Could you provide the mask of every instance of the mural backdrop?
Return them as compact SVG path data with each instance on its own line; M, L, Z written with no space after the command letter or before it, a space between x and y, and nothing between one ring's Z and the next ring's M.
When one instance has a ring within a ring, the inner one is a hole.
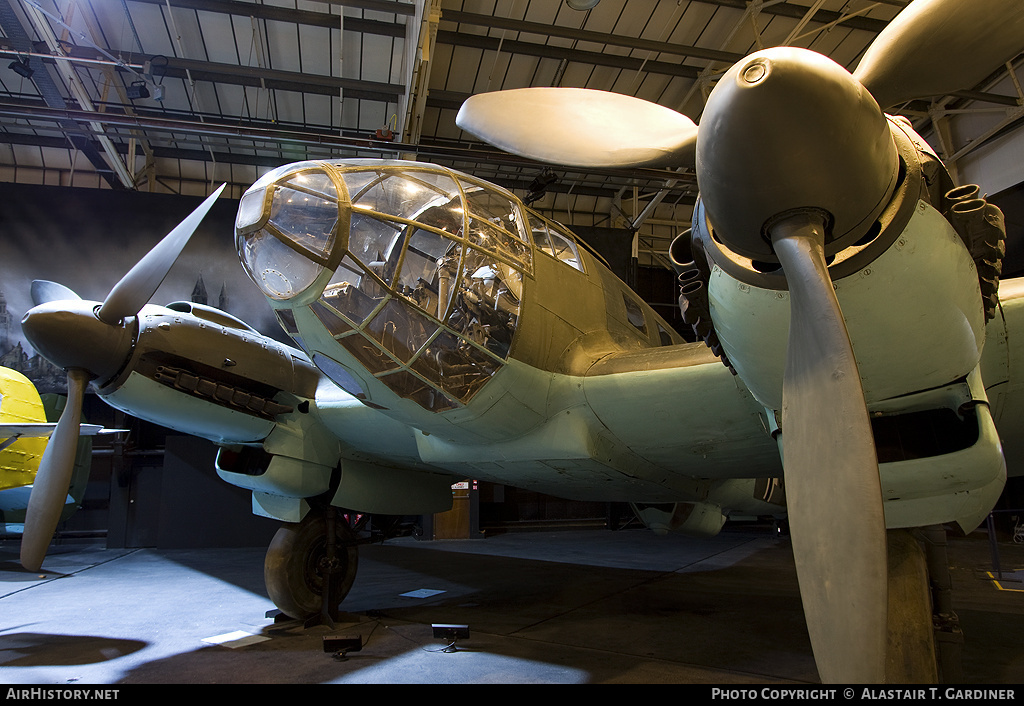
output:
M203 199L161 194L10 184L0 184L0 365L20 370L36 383L41 392L64 392L64 374L39 357L21 335L20 319L32 306L30 287L32 279L53 280L69 287L85 299L101 301L117 281ZM263 295L243 272L234 247L233 225L237 202L222 197L207 216L150 302L160 304L183 300L196 301L221 308L245 321L261 332L287 342Z

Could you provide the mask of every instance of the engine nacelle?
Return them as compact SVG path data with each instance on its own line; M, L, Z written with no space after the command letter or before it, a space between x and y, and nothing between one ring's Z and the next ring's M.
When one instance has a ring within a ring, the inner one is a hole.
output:
M988 322L995 313L1004 234L999 210L977 199L972 188L953 189L941 164L903 120L890 118L889 125L900 159L899 176L891 198L865 236L829 257L829 272L853 347L875 438L887 527L907 527L956 521L969 530L984 518L984 509L996 501L1005 479L1005 468L980 372ZM692 312L694 329L735 372L772 418L780 416L790 321L789 291L780 265L739 255L722 241L698 201L690 238L694 264L680 274L682 298ZM677 261L684 257L682 242L672 252ZM779 439L784 451L785 433Z
M111 405L126 412L182 432L222 443L253 443L263 441L275 427L276 419L314 396L320 375L303 353L265 337L223 311L181 301L166 307L147 306L139 313L133 351L122 372L98 386L97 392Z
M901 121L890 122L901 159L901 175L892 199L866 237L835 255L829 269L854 347L868 403L941 386L968 375L979 363L985 336L985 320L977 267L962 238L928 198L922 177L922 156L913 140L917 139ZM781 409L782 381L788 336L790 309L788 287L778 265L751 260L732 251L717 238L699 203L694 215L693 241L708 263L708 277L701 279L713 325L714 340L756 399L770 409Z

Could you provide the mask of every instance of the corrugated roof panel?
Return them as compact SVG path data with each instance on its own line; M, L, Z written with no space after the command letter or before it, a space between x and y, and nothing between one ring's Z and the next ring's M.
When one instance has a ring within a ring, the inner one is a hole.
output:
M156 189L193 189L188 180L208 178L207 161L236 179L248 179L264 165L312 155L392 154L381 150L347 148L330 142L346 136L369 137L378 128L406 118L397 114L407 78L405 24L412 21L409 2L381 12L324 0L80 0L72 17L65 3L42 0L49 12L68 11L71 25L89 39L69 38L79 56L105 59L89 42L129 61L153 56L153 81L163 87L163 101L142 98L126 104L141 122L128 127L114 120L122 111L121 98L107 86L111 68L78 62L75 69L96 103L106 93L105 133L124 151L131 136L140 136L164 155L158 163ZM602 0L592 11L575 11L556 0L443 0L436 45L431 47L430 79L422 127L422 144L443 147L449 156L432 156L522 187L542 168L499 155L463 157L455 149L486 149L454 125L456 110L462 98L476 92L528 86L584 86L635 95L699 117L706 92L733 60L688 56L680 46L740 54L793 37L793 43L823 51L851 69L880 26L900 9L894 2L826 0L813 20L803 22L810 0L764 4L756 14L712 1ZM0 105L7 111L0 127L0 166L15 160L23 176L30 170L67 176L72 171L63 141L66 127L41 111L36 85L7 69L8 61L0 65ZM608 218L610 195L621 185L640 183L645 193L654 192L665 178L646 174L590 174L560 169L559 188L576 192L549 197L558 207L584 218ZM692 197L678 187L658 210L659 218L687 220ZM45 69L71 110L81 109L52 65ZM967 132L991 121L973 120L952 132L959 145L970 138ZM93 165L80 155L73 161L77 182L91 172ZM304 143L273 131L309 131ZM117 82L128 86L135 78L120 70ZM237 126L237 135L222 134L226 125ZM24 31L37 40L36 30L27 24ZM823 29L823 20L845 19ZM51 20L57 37L66 32ZM603 214L580 216L596 208Z

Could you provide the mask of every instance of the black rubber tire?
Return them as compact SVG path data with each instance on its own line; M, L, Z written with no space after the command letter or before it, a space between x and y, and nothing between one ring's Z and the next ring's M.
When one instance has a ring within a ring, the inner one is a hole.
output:
M264 570L265 582L269 597L283 613L294 619L305 620L321 613L324 584L321 565L326 558L327 521L323 513L312 511L300 523L283 525L276 533L267 551ZM334 576L338 604L342 601L351 588L357 572L358 554L354 535L340 514L336 521L337 554L341 569Z

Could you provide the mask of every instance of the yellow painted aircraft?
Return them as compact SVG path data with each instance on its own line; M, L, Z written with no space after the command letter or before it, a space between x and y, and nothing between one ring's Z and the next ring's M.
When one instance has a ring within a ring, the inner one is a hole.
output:
M938 158L905 122L880 110L919 95L959 90L1024 49L1024 6L1017 0L990 0L983 11L961 0L916 0L878 38L853 75L814 52L778 47L743 58L717 84L698 127L683 115L627 97L570 89L531 89L474 96L463 107L458 124L500 147L547 162L596 167L651 165L695 166L701 193L692 230L672 247L684 277L681 307L704 341L687 344L568 230L538 215L505 189L433 164L363 160L300 162L268 172L240 199L235 239L243 265L296 345L275 343L224 312L186 303L157 307L147 303L219 191L155 247L99 303L41 290L22 327L35 349L68 372L69 402L40 467L21 549L25 567L41 565L66 487L68 457L86 384L118 409L218 443L217 471L226 481L252 490L254 512L285 521L266 556L268 593L285 613L298 619L335 609L354 579L357 560L353 537L333 509L397 515L433 513L450 507L452 480L474 477L578 499L630 501L650 526L712 536L730 513L787 514L810 638L823 681L878 682L886 678L888 588L887 531L955 522L970 530L986 516L1021 456L1024 283L998 280L1003 235L998 210L951 182Z
M31 485L46 446L46 439L52 431L54 425L47 425L43 405L35 386L22 374L10 369L0 367L0 491Z
M16 529L23 523L32 486L47 445L47 440L56 427L56 423L48 422L44 403L33 383L25 376L16 370L0 367L0 518L9 529ZM61 517L65 519L78 507L87 481L90 464L91 442L89 437L107 430L98 425L80 424L79 433L83 438L79 440L75 463L74 479L64 501Z

